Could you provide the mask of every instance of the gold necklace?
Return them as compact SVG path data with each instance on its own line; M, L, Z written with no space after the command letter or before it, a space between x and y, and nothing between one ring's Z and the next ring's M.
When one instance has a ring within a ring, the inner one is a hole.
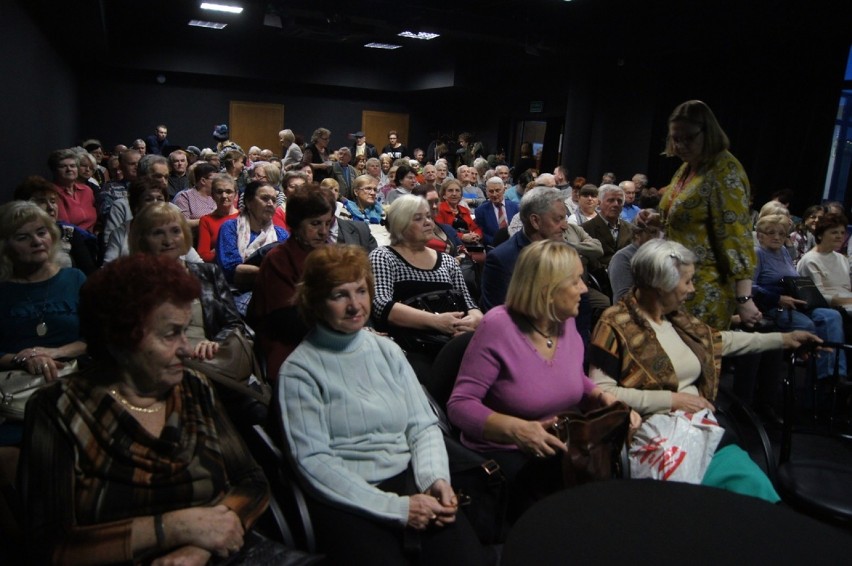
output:
M164 407L164 402L155 402L156 408L150 408L154 405L147 407L140 407L132 404L121 395L118 392L115 388L109 390L110 394L114 397L124 406L133 411L148 414L157 413Z

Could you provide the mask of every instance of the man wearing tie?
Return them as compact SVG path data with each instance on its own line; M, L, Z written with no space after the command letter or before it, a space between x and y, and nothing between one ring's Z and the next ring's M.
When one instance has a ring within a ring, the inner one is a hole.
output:
M486 181L486 196L488 200L475 209L475 220L482 229L483 233L483 243L490 246L496 233L500 229L506 227L518 211L518 204L504 199L505 186L501 178L495 176Z

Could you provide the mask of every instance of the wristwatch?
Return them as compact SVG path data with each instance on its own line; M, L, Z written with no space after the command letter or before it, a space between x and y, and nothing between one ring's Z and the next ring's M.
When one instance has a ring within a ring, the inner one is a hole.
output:
M744 304L753 299L753 295L747 295L743 296L740 296L736 297L736 301L741 304Z

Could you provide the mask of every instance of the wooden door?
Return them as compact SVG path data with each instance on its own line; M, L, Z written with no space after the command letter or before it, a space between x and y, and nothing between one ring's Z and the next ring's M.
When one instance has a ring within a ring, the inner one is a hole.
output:
M278 136L278 132L283 129L284 119L284 106L279 104L247 102L243 101L231 101L229 112L230 139L234 141L247 153L251 146L257 146L263 149L270 149L277 155L281 150Z
M362 113L362 129L366 135L366 141L376 146L377 150L381 153L382 148L388 144L388 132L395 129L398 133L398 138L403 145L407 146L409 150L413 149L408 138L409 126L409 114L405 113L394 113L364 110Z

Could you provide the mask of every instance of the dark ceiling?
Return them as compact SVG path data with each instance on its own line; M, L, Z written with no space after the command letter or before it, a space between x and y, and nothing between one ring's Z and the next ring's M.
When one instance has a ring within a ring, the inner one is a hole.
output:
M561 66L600 58L615 60L689 57L691 53L722 47L744 52L827 34L849 34L849 17L837 11L845 2L769 0L718 0L714 2L691 0L389 0L220 0L245 7L241 16L201 11L200 0L78 0L58 3L53 0L30 0L21 3L35 14L51 38L69 54L69 44L83 47L100 67L157 69L165 67L164 59L172 59L171 69L205 74L241 75L240 67L262 69L273 75L297 74L299 68L312 69L322 65L379 66L392 70L436 69L461 65L505 66L511 74L500 77L503 81L523 77L523 68L551 68L558 73ZM221 31L188 27L191 18L228 22L228 27ZM396 36L404 30L438 32L442 37L426 42ZM404 47L391 53L363 48L367 42L398 43ZM188 66L178 70L175 61L186 61ZM230 63L216 68L215 59Z

